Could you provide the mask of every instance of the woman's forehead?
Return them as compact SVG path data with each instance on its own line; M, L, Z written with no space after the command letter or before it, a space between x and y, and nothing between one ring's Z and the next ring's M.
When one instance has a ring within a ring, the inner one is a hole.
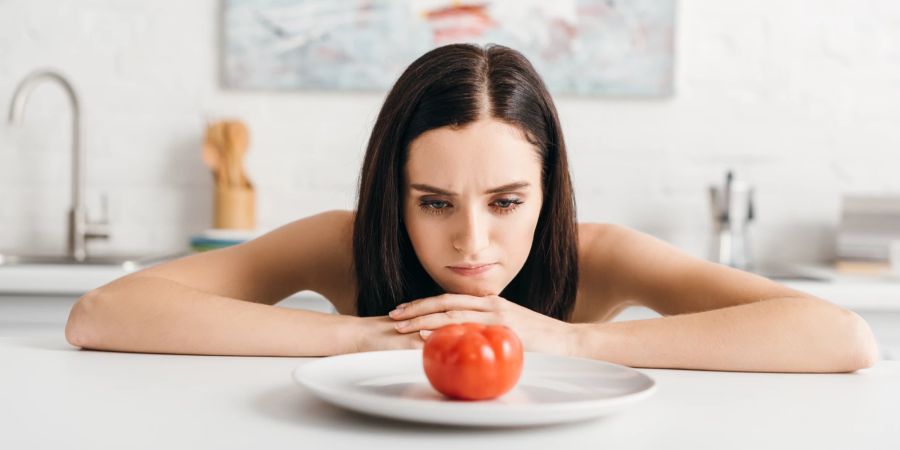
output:
M532 181L539 179L542 162L537 148L526 139L524 133L517 127L492 119L484 119L469 124L463 127L444 127L432 130L422 134L411 143L405 169L408 183L424 182L420 177L429 181L444 179L449 182L479 181L486 186L492 187L521 180Z

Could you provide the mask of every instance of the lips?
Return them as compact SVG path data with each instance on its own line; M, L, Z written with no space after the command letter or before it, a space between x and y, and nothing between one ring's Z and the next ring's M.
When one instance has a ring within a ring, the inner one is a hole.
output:
M481 274L486 272L490 270L496 266L496 263L488 263L484 264L470 264L454 266L448 266L449 269L456 273L460 275L467 276L472 276Z

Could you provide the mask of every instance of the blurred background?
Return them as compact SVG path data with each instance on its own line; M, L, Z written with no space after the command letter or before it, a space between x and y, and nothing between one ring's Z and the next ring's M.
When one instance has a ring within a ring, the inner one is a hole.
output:
M650 232L696 255L706 257L712 227L708 186L722 183L729 168L755 187L756 214L751 247L759 261L827 262L834 259L843 193L897 193L900 187L900 4L890 0L851 0L728 2L684 0L638 2L647 8L671 9L671 88L652 95L554 93L568 144L577 197L579 220L617 222ZM93 1L7 0L0 2L0 105L7 109L18 83L33 70L48 67L61 71L76 88L81 101L86 203L91 215L100 216L102 194L108 195L110 238L89 243L93 253L183 249L191 234L212 226L213 180L200 157L206 124L220 118L239 118L248 126L250 137L245 170L255 184L258 228L269 229L321 210L354 207L356 180L367 137L387 89L227 87L224 38L227 9L267 2L97 0ZM65 221L70 202L70 111L61 89L46 85L34 91L21 126L2 125L0 160L0 249L16 252L63 252L66 245ZM316 14L328 5L303 0L293 2ZM326 2L344 4L348 10L366 2ZM400 69L413 59L390 61ZM393 80L400 72L381 74Z

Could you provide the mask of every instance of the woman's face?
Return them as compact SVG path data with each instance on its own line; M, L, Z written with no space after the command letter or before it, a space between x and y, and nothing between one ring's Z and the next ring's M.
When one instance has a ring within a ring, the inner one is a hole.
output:
M447 292L479 296L498 295L522 268L530 251L542 203L541 171L542 163L536 147L528 142L520 128L487 117L460 128L443 127L424 133L411 142L405 172L404 203L404 222L416 254L427 273Z

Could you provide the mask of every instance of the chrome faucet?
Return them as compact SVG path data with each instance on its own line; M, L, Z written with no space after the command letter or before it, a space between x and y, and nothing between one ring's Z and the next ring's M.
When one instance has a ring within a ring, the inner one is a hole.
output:
M61 85L66 93L72 109L72 204L68 218L68 231L67 256L78 262L84 262L87 258L86 242L90 239L105 239L109 238L107 209L105 198L103 203L104 215L100 222L88 222L87 211L84 202L84 159L80 143L81 134L80 125L80 113L78 97L73 87L63 76L56 72L47 70L41 70L29 74L18 86L14 94L9 113L9 122L13 124L21 124L27 100L34 88L43 81L52 81Z

